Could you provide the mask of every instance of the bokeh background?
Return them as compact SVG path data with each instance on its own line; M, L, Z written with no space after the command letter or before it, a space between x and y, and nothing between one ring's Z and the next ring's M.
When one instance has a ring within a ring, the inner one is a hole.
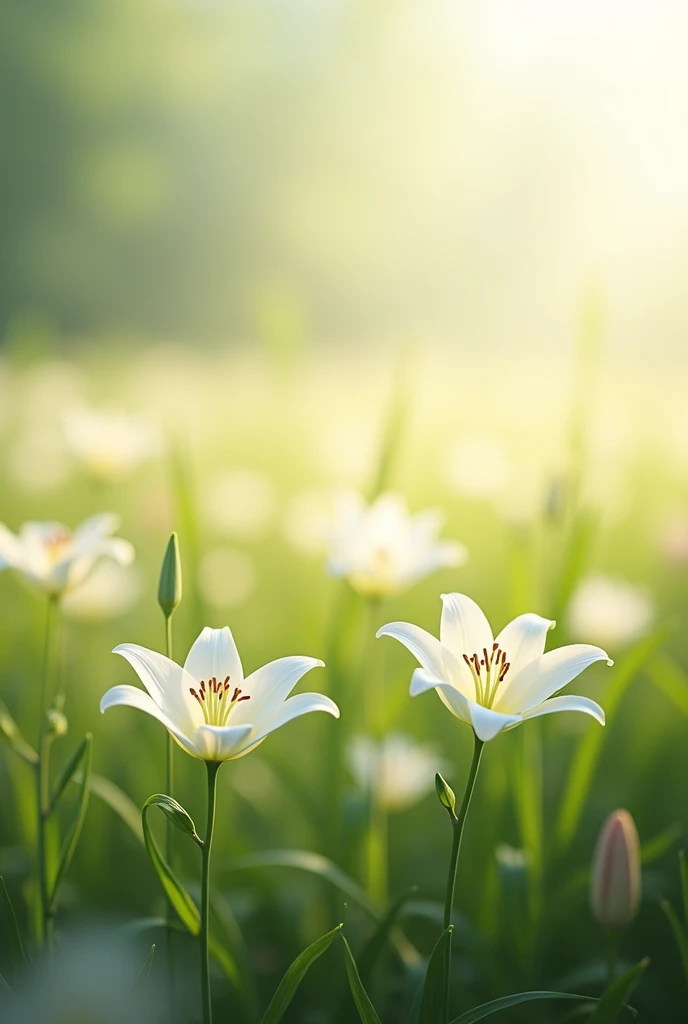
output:
M124 640L163 648L163 622L155 598L160 561L171 529L181 533L186 598L175 619L175 649L180 658L202 625L231 624L248 670L283 654L341 655L357 668L352 682L385 688L385 727L431 745L458 790L470 758L470 736L433 697L406 698L411 659L385 642L365 645L366 624L345 586L324 573L324 538L331 494L343 488L399 490L414 510L439 506L447 515L445 533L469 548L469 565L439 573L379 609L379 623L400 617L437 631L440 591L461 590L476 598L497 626L525 609L558 619L557 644L579 639L606 645L617 667L590 669L578 687L608 708L587 776L584 745L595 725L574 715L532 724L489 745L466 837L458 889L457 998L464 1006L514 989L543 986L598 992L604 976L604 944L587 910L586 872L602 820L617 806L633 811L646 852L643 908L623 947L624 961L653 957L634 1001L649 1020L683 1021L688 995L661 898L679 902L676 852L688 823L683 781L688 770L688 653L683 630L688 564L687 295L682 275L688 253L687 8L671 2L501 2L156 0L107 2L7 0L0 13L0 520L16 530L25 519L57 519L71 526L95 511L115 510L138 552L134 567L105 575L67 608L62 654L71 740L95 732L94 770L116 782L138 806L160 787L164 738L156 724L124 710L100 719L97 703L108 685L133 680L109 650ZM261 1008L298 949L346 915L355 947L370 933L370 920L350 896L300 868L233 869L237 858L278 847L326 853L320 766L335 723L305 719L276 734L256 753L222 771L215 878L243 932ZM93 799L62 912L65 930L144 919L161 911L158 883L139 842L108 807ZM405 930L424 956L437 935L430 904L441 898L450 837L433 794L389 816L390 892L420 886ZM28 736L37 729L44 607L7 572L0 575L0 694ZM29 930L32 777L7 751L0 760L0 867ZM118 467L83 453L78 415L115 408L142 426L134 448L147 456ZM340 958L332 952L307 978L292 1017L307 1024L333 1020L332 974L342 983ZM394 1020L418 976L392 959L374 988L382 1019ZM362 796L350 771L342 868L361 881ZM184 764L181 801L202 822L204 798L201 766ZM217 978L218 1005L236 1010L236 996ZM552 1009L514 1019L559 1020Z

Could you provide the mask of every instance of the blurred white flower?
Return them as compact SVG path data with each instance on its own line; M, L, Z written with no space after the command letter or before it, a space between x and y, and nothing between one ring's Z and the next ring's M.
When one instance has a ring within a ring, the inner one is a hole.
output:
M84 582L66 594L62 603L63 613L70 619L86 622L101 622L124 615L134 607L141 595L142 585L139 573L131 566L126 567L114 561L100 561Z
M463 437L452 443L445 454L444 469L445 479L450 487L457 492L473 498L492 498L505 490L511 478L511 468L508 456L503 446L493 437L477 434Z
M680 515L676 515L666 521L660 529L659 542L661 549L666 559L673 565L684 568L688 565L688 519Z
M410 688L411 697L433 689L453 715L473 728L478 739L485 742L531 718L557 712L572 711L584 712L604 724L604 711L593 701L583 696L553 696L595 661L606 660L611 664L604 650L585 644L569 645L543 654L547 633L555 623L532 613L520 615L507 625L495 639L488 621L479 606L467 596L455 593L442 596L443 604L439 640L422 628L406 622L393 622L379 629L376 636L390 635L408 648L422 666L413 672Z
M146 689L121 684L108 690L101 700L101 713L118 704L139 709L160 721L181 747L196 758L218 762L240 757L254 749L272 732L293 719L313 711L324 711L338 718L339 710L331 699L319 693L301 693L288 697L301 678L314 667L324 667L324 662L308 657L285 657L269 663L245 678L239 654L229 627L214 629L205 627L191 648L183 667L154 651L132 644L121 644L113 651L126 659L136 671Z
M68 447L90 475L98 480L111 481L122 479L142 462L159 453L161 445L158 433L148 424L119 409L92 409L77 407L64 414L62 422Z
M598 643L607 645L612 648L625 646L644 635L648 630L654 617L654 608L651 598L645 589L633 585L624 580L595 574L580 582L571 599L567 612L567 625L572 637L586 636Z
M398 811L413 805L435 787L435 773L449 770L432 746L419 744L409 736L401 733L388 734L379 744L367 736L354 737L349 744L347 755L350 771L358 786L365 792L375 786L376 795L386 811Z
M17 486L26 491L36 493L50 492L64 483L70 475L71 465L61 439L51 424L37 423L24 428L10 444L7 455L7 472Z
M304 490L292 496L287 503L283 527L286 538L296 550L312 555L322 554L326 549L328 536L332 528L333 510L333 502L332 495L319 490Z
M346 492L335 499L333 524L328 537L328 571L332 576L345 576L356 591L369 596L384 597L402 592L438 568L464 565L468 557L465 547L456 541L437 539L445 517L437 510L427 510L415 515L410 514L404 501L398 494L385 493L368 506L358 493Z
M246 540L255 540L267 534L273 524L277 503L277 498L274 486L266 475L252 470L232 470L210 479L204 486L204 491L213 495L213 500L203 504L202 513L208 525L218 532Z
M102 513L83 521L73 532L58 522L28 522L23 524L18 535L13 534L5 525L0 523L0 569L13 569L20 573L28 583L47 594L60 595L84 582L100 559L109 557L122 565L129 565L134 559L134 549L127 540L111 536L120 526L120 517L111 513Z
M257 579L256 569L252 560L247 554L234 548L226 547L218 547L210 550L202 556L198 569L198 583L201 595L208 604L219 608L234 607L245 601L255 588Z

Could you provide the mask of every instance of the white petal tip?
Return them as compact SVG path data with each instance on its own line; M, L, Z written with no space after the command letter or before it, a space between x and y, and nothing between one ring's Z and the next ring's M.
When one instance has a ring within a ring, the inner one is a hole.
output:
M607 663L608 667L612 667L614 665L614 661L607 656Z

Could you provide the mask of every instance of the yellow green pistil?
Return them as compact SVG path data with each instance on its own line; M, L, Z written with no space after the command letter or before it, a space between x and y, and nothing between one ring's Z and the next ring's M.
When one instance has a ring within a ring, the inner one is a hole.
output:
M505 650L500 649L499 645L495 642L489 657L487 649L483 647L482 658L475 652L471 655L463 654L463 659L471 671L475 687L476 701L483 706L491 707L497 693L498 687L506 675L510 667Z
M216 726L222 726L226 724L232 710L239 702L251 699L249 695L243 695L240 687L235 687L231 696L230 676L227 676L224 681L218 681L216 677L209 678L208 683L201 679L198 690L191 687L189 691L202 708L205 724Z

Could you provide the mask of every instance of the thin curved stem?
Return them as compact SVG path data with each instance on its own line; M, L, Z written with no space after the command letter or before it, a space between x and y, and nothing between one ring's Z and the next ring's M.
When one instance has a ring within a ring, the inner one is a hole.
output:
M36 766L37 830L37 860L40 915L39 916L39 944L47 947L52 954L53 928L54 913L51 907L48 873L46 834L47 820L50 814L50 783L49 756L51 737L47 724L46 717L52 695L55 642L59 598L50 594L47 605L44 657L40 712L38 752L38 761Z
M216 801L216 777L221 762L206 762L208 784L207 820L205 837L202 850L201 918L200 943L201 990L202 997L203 1024L212 1024L212 1009L210 987L209 941L209 893L210 859L213 835Z
M473 757L458 815L452 815L452 824L453 836L446 890L443 929L447 929L451 922L454 900L457 870L463 831L475 784L480 764L484 743L474 733L474 748ZM443 997L442 1021L447 1021L450 983L451 961L451 937L450 935L446 960L446 976Z

